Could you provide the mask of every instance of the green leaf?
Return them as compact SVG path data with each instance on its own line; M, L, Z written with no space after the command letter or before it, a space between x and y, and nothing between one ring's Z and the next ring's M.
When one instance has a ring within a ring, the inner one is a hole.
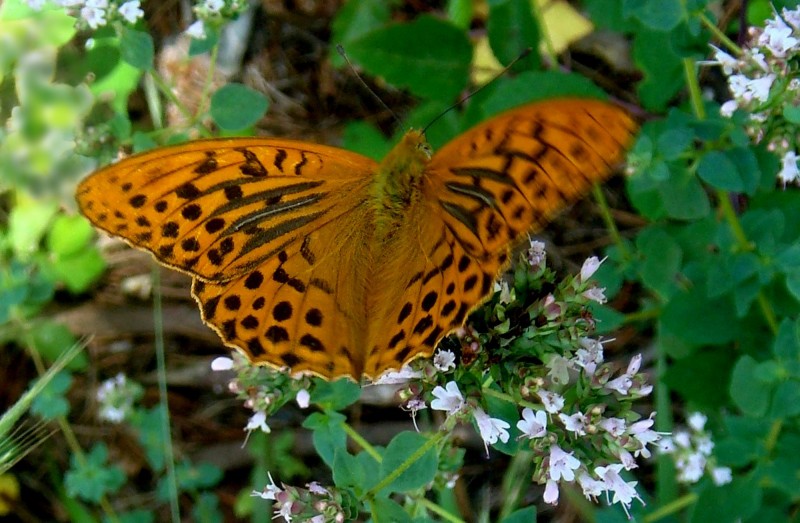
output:
M691 146L694 139L694 133L687 126L677 126L668 128L658 135L657 140L657 149L666 160L677 160Z
M779 359L786 361L796 361L800 360L800 318L793 321L789 319L784 319L781 323L773 345L772 352Z
M210 113L214 121L221 129L231 131L239 131L247 128L258 122L266 112L269 104L267 98L261 93L241 84L235 83L229 83L218 89L211 97Z
M770 416L778 419L796 417L800 414L800 381L796 380L789 380L781 383L776 387L770 412Z
M513 513L502 519L500 523L535 523L537 520L537 510L536 506L530 506L514 511Z
M788 104L784 106L783 113L784 118L790 123L797 125L800 124L800 107Z
M118 490L125 482L125 474L119 466L115 465L109 466L105 464L107 459L107 447L102 443L97 443L86 456L86 461L82 462L73 454L71 458L71 466L64 479L67 495L71 497L76 497L90 502L97 503L105 496Z
M352 487L358 492L363 492L368 488L367 484L367 471L360 460L355 456L349 454L346 449L340 448L335 451L332 469L334 483L339 488L345 488ZM374 474L370 474L372 480L375 479ZM373 461L374 466L378 465Z
M674 34L663 32L642 30L635 33L633 48L633 56L636 63L641 69L644 74L644 80L639 83L637 88L643 104L650 111L662 111L677 92L684 87L683 65L682 58L674 49ZM661 0L650 0L651 4Z
M448 101L455 99L467 82L472 56L472 47L465 33L448 22L424 14L410 23L388 25L384 28L372 31L350 43L349 54L371 74L384 77L389 83L401 88L406 88L418 96Z
M35 348L44 359L49 362L54 362L77 341L71 331L64 325L52 320L43 319L36 322L35 327L31 331ZM89 364L85 354L81 353L68 364L67 368L71 370L83 370Z
M31 412L39 416L48 421L53 420L58 417L67 415L69 411L69 404L65 398L66 394L72 383L72 375L67 371L62 371L53 376L52 380L46 384L43 390L34 399L31 405Z
M405 463L423 446L428 442L427 438L415 432L406 431L398 434L394 437L386 448L381 466L380 478L385 478ZM426 452L416 458L411 465L386 487L391 491L405 491L419 488L433 480L437 470L438 458L435 448L429 448Z
M137 431L137 435L139 442L143 447L149 464L152 469L156 471L160 471L164 469L166 461L164 442L162 432L163 409L157 406L150 409L138 409L135 416L131 419L131 423Z
M223 523L225 519L219 505L219 498L214 494L210 492L202 492L197 497L192 507L192 520L201 523Z
M727 296L714 299L708 298L704 285L698 283L687 291L676 293L665 307L661 319L663 327L679 338L696 345L717 344L726 343L734 340L738 337L740 330L738 324L734 321L735 311L733 304Z
M39 203L32 200L21 200L11 209L8 219L8 236L11 246L19 259L26 260L39 249L39 244L58 208L56 204L44 203Z
M366 122L359 121L348 123L344 130L342 141L342 145L345 149L362 154L377 161L382 160L392 147L392 143L388 141L382 133L372 125Z
M373 500L370 504L370 509L373 523L412 523L412 519L409 515L400 505L388 498L379 497Z
M314 386L312 398L313 402L326 411L339 411L353 404L360 398L362 390L360 386L349 379L345 378L330 382L318 378L314 380Z
M724 153L720 151L710 151L701 157L698 167L698 175L707 183L717 189L740 192L744 190L744 187L736 166L730 158Z
M680 23L684 16L684 12L681 0L623 0L622 3L623 14L626 18L633 17L637 19L644 25L650 29L663 32L669 31L673 29Z
M705 350L687 354L682 358L672 363L665 372L662 379L663 383L693 404L704 407L709 410L719 408L729 404L728 392L730 385L730 374L732 366L729 350L721 348L713 350ZM660 333L659 342L666 346L660 339L668 337Z
M106 267L105 259L102 256L95 248L91 247L73 255L67 256L59 257L52 261L52 267L54 274L59 281L62 281L69 291L76 294L86 291L104 272Z
M390 8L392 3L384 0L361 0L345 2L337 12L332 22L332 29L331 42L329 58L334 67L341 67L345 62L336 49L336 45L341 45L346 53L350 52L350 44L362 36L379 28L390 21Z
M316 452L329 467L333 468L335 455L337 451L346 451L346 443L347 437L345 432L342 427L342 423L346 421L346 417L336 412L327 412L325 413L314 413L307 418L303 423L303 427L313 430L312 441Z
M82 216L78 215L72 216L60 215L53 222L47 237L47 244L48 248L53 254L61 256L70 255L82 250L90 241L94 235L94 230L88 221Z
M731 397L736 405L746 414L750 416L763 416L766 412L769 404L772 386L758 379L757 374L758 363L748 354L738 359L733 371L730 391Z
M531 48L533 51L519 63L515 66L515 70L528 69L538 69L540 65L540 59L538 51L539 39L539 29L531 11L532 7L530 0L489 0L489 16L487 24L488 40L494 54L501 63L508 64L520 56L525 49Z
M640 269L641 281L656 292L663 298L667 298L677 291L677 283L682 260L682 251L676 240L661 228L651 227L641 231L636 240L636 244L644 259Z
M154 46L152 37L149 33L135 30L123 25L121 30L120 39L120 51L122 60L134 67L143 71L147 71L153 68Z
M664 209L669 217L681 220L699 220L709 214L711 207L706 193L697 178L681 168L670 166L670 179L659 185L658 190Z
M753 474L744 477L736 478L730 483L721 487L710 485L700 491L699 496L690 520L691 523L722 522L748 521L750 515L754 513L760 505L762 496L762 490Z

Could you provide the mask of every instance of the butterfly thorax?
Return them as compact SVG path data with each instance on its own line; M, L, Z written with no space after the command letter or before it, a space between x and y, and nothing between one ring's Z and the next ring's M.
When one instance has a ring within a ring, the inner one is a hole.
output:
M388 234L407 215L408 209L420 198L420 186L425 168L430 159L431 153L430 146L421 131L410 130L404 136L400 142L391 150L380 164L373 183L373 194L376 208L377 234Z

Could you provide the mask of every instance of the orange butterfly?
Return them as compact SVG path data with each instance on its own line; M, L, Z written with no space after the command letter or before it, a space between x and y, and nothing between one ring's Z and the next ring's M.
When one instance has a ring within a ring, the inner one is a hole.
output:
M586 99L559 99L530 104L508 111L463 133L431 156L428 144L420 131L410 131L381 163L341 149L306 142L264 138L241 138L202 140L135 155L96 172L81 183L76 194L81 211L98 227L152 253L160 263L194 276L192 292L201 309L203 320L215 329L227 345L237 348L255 363L287 368L294 374L309 373L324 377L374 378L417 357L430 356L440 339L464 324L469 313L490 295L494 281L509 261L509 253L516 241L545 225L555 214L613 171L631 141L636 125L625 111L607 103Z

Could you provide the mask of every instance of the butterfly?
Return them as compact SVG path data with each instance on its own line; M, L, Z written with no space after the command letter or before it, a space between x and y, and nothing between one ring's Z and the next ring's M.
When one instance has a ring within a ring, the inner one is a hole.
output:
M76 196L81 211L95 226L151 253L160 263L193 276L192 293L201 310L202 320L217 332L225 344L241 351L253 362L326 378L373 379L416 358L430 356L441 339L465 323L468 314L491 295L494 281L509 262L511 248L529 233L541 229L553 216L610 174L622 159L637 127L624 109L593 99L565 98L531 103L500 114L456 137L433 155L423 133L411 129L381 162L341 149L307 142L269 138L224 138L195 141L136 154L95 172L80 183Z

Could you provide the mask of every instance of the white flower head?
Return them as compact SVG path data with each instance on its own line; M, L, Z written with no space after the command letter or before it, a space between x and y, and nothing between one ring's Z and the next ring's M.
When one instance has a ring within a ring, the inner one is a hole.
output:
M595 255L586 259L582 266L580 273L580 281L585 282L594 275L594 274L603 262L606 259L600 260Z
M521 420L517 422L517 428L526 436L530 439L541 437L544 437L547 433L547 416L545 411L540 410L534 411L527 407L523 409Z
M560 412L564 405L564 398L560 395L556 393L545 390L539 390L535 392L540 398L547 412L553 414Z
M140 0L130 0L121 5L118 9L119 14L128 22L132 24L144 16L144 12L140 6Z
M787 51L794 49L798 43L798 39L792 36L793 31L777 14L776 17L767 21L765 29L759 38L759 44L766 46L775 57L781 58L785 57Z
M557 505L558 501L559 493L558 485L556 481L552 480L547 480L543 497L543 499L547 504Z
M575 352L575 364L584 369L589 376L594 375L597 366L603 363L604 359L602 341L589 338L581 338L579 341L582 347Z
M508 442L509 436L507 429L511 426L502 419L492 418L478 406L473 413L478 427L480 435L484 442L487 457L489 456L488 445L494 444L499 440L504 443Z
M567 430L574 433L577 436L582 436L586 435L586 430L587 420L584 414L579 411L574 414L568 415L561 413L559 414L559 418Z
M612 502L621 504L630 519L629 508L634 498L638 499L644 506L644 502L639 496L635 489L637 482L625 482L619 473L624 466L620 464L613 464L608 466L595 468L595 474L601 478L606 487L607 491L613 492L613 497Z
M607 432L615 438L618 438L624 434L626 430L627 426L625 420L621 418L613 418L605 418L598 423L599 427Z
M608 301L605 295L605 288L604 288L594 286L582 292L582 296L588 299L596 302L600 304L604 304Z
M738 69L739 65L739 61L734 57L718 48L712 45L710 46L715 50L714 55L715 63L719 64L723 68L723 72L727 75L731 75L734 70Z
M266 424L266 413L262 411L256 411L249 419L247 424L244 430L248 431L248 433L258 429L265 433L270 433L271 431L270 427Z
M276 495L284 491L275 484L270 472L268 472L269 482L262 491L253 490L250 496L259 497L266 500L276 500Z
M41 10L44 6L46 0L26 0L27 5L32 9L36 11L37 11Z
M306 485L308 488L310 493L317 495L330 495L330 491L323 487L316 481L312 481Z
M432 393L435 398L431 403L431 408L435 410L440 410L447 411L448 415L452 415L459 411L465 404L463 396L454 381L449 381L444 388L440 386L435 387Z
M546 259L545 243L537 240L530 240L530 246L528 252L528 260L529 264L533 269L541 266L545 263Z
M598 496L600 496L606 489L605 483L591 477L587 472L583 471L578 475L578 482L582 489L584 496L588 499L596 501Z
M685 483L696 483L703 475L707 461L705 456L698 452L694 452L675 461L678 469L678 480Z
M209 12L214 13L218 13L225 5L224 0L205 0L204 6Z
M89 7L89 3L87 2L85 7L82 8L80 12L81 17L92 29L96 29L107 24L106 16L106 12L104 8Z
M747 90L751 95L751 97L763 103L767 101L769 97L771 87L776 77L776 74L768 74L760 78L755 79L748 81Z
M406 364L398 371L386 371L373 383L377 385L385 385L406 383L408 381L412 379L417 379L422 377L422 371L416 371Z
M738 105L736 101L732 99L725 102L721 105L720 110L720 115L729 119L738 108Z
M712 479L715 485L720 486L730 483L732 480L732 472L730 468L726 467L716 467L711 470Z
M233 359L228 357L218 357L211 361L211 369L214 371L225 371L232 370L234 365Z
M202 40L206 39L206 35L204 23L202 20L198 20L193 23L186 29L185 33L191 37L198 40Z
M789 10L784 7L781 14L784 20L796 29L800 30L800 6L794 10Z
M693 412L687 419L687 423L694 431L699 432L703 430L707 421L707 417L703 414L699 412Z
M782 167L778 175L778 179L783 182L784 185L800 180L800 169L799 171L797 162L798 158L794 150L790 150L785 153L781 161Z
M580 461L574 457L572 452L567 453L561 449L558 445L554 444L550 449L549 476L551 480L556 481L564 480L569 482L575 479L574 471L578 469L581 465Z
M440 348L434 356L433 361L434 365L439 372L446 372L450 370L455 368L455 355L452 351L445 349Z
M295 399L299 407L302 409L308 408L310 401L310 393L304 388L299 390L297 394Z

